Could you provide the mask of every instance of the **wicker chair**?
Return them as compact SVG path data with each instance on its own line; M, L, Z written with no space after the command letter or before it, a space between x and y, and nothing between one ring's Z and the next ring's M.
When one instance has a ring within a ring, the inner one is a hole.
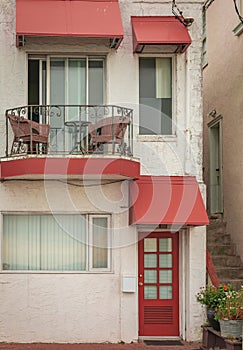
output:
M124 142L124 137L128 124L130 124L130 118L126 117L114 116L116 117L110 117L104 118L92 124L89 124L88 129L89 127L90 147L91 151L98 150L103 150L103 145L108 143L113 144L113 153L114 151L114 145L119 143L120 147Z
M26 152L33 153L37 153L41 150L42 153L47 153L48 145L48 139L50 128L49 124L40 124L25 118L10 114L8 118L13 131L14 136L12 145L11 150L11 155L13 154Z

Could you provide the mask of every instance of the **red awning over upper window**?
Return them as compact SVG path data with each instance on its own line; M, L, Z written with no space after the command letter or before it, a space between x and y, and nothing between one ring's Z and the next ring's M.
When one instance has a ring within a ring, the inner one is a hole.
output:
M196 178L195 177L159 176L141 176L138 180L131 182L130 189L131 198L130 211L130 224L152 224L183 225L191 225L196 226L201 225L205 225L209 223L208 218Z
M111 46L117 48L123 37L123 30L118 0L30 0L16 0L16 32L17 38L23 36L68 36L102 38L106 38L111 39Z
M180 21L173 16L145 16L141 17L131 17L133 32L133 42L134 52L140 53L143 52L153 52L155 53L160 52L175 53L180 52L184 52L191 43L191 39L187 29Z

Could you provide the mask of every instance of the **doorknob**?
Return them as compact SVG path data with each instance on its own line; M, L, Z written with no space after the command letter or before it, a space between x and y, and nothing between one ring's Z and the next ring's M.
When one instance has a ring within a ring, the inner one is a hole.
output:
M139 282L138 284L139 286L143 286L143 282Z
M139 278L142 278L144 276L141 274L139 274Z

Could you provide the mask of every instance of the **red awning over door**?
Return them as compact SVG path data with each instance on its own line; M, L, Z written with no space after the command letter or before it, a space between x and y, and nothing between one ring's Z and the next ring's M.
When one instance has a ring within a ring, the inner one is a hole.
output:
M42 0L16 0L16 33L17 37L22 36L70 36L83 37L106 38L111 39L114 47L118 47L123 37L123 30L118 0Z
M173 16L142 16L140 17L131 17L133 32L133 40L134 52L140 53L141 52L167 52L169 53L184 52L191 43L191 39L187 28L177 19Z
M195 177L151 176L141 176L138 180L131 182L130 189L131 198L130 211L130 224L157 224L180 225L191 225L195 226L202 225L207 225L209 222L198 184Z

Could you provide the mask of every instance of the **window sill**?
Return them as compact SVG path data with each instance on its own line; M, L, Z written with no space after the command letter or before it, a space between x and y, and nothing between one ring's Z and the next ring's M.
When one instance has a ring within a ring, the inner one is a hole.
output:
M136 138L137 141L140 142L175 142L177 138L176 135L137 135Z
M240 36L241 33L243 33L243 23L240 22L233 30L234 35L236 36Z

